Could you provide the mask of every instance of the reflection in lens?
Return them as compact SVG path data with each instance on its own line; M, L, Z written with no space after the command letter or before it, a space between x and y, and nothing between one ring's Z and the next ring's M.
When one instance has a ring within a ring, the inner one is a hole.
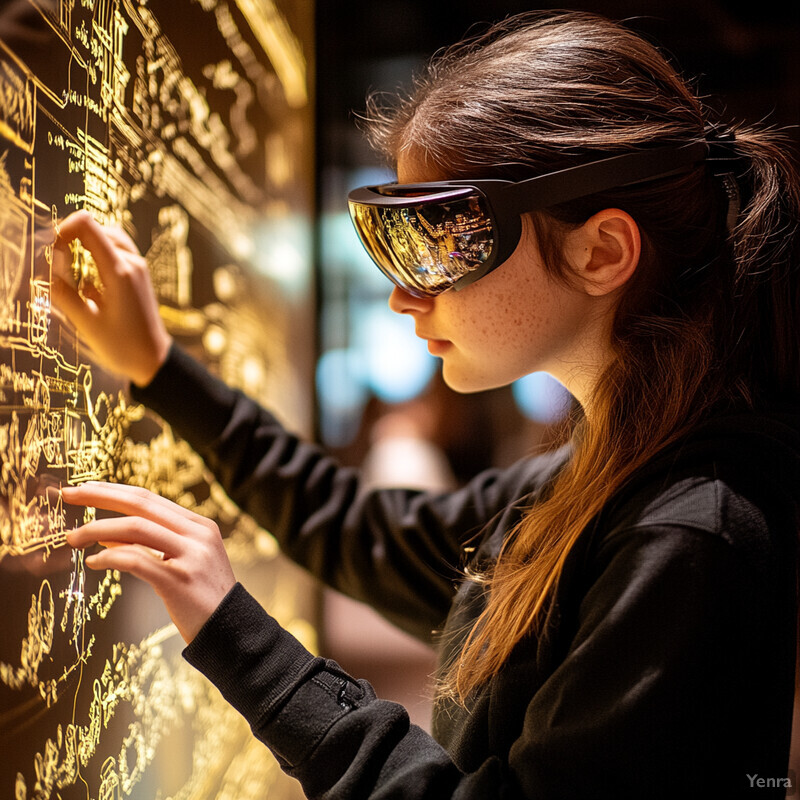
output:
M483 209L480 197L472 196L447 203L423 204L398 208L350 204L351 215L363 243L371 257L388 277L403 288L428 295L435 295L447 289L462 277L485 263L491 254L494 243L491 220Z

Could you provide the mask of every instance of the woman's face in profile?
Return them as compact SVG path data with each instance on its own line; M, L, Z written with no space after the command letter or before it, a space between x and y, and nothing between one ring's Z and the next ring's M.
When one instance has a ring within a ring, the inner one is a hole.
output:
M417 298L397 287L393 291L388 305L395 311L414 318L416 335L427 341L429 351L443 361L443 378L452 389L462 392L474 392L505 385L530 372L547 371L566 384L565 375L581 360L582 339L592 315L592 297L549 276L543 264L531 221L523 217L523 230L519 245L509 259L488 275L459 291L450 290L434 298ZM441 171L425 164L411 153L398 159L398 182L405 183L444 180L447 176Z

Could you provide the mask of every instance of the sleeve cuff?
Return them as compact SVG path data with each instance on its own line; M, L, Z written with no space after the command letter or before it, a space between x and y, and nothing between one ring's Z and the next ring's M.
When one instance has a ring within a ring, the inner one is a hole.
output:
M229 592L197 635L183 652L185 659L215 683L227 700L252 723L269 715L275 704L294 684L299 673L304 672L308 664L317 660L300 643L277 623L246 590L241 584L237 583Z
M364 688L344 673L336 664L314 656L276 622L238 582L226 596L195 638L183 651L184 658L214 683L228 702L246 718L256 736L262 740L285 765L294 766L304 761L335 722L354 708L370 700Z

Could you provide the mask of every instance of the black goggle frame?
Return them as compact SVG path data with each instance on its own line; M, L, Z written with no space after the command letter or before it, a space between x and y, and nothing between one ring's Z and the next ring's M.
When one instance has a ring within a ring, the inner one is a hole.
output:
M460 180L406 184L393 183L359 188L349 192L348 201L353 206L367 206L390 209L398 209L447 203L478 196L492 227L493 245L488 259L446 287L458 290L480 279L508 259L517 247L521 234L521 215L601 192L668 177L694 167L709 157L709 143L701 141L681 146L669 146L631 152L533 177L519 182L496 179ZM430 291L409 286L388 272L370 253L383 272L400 287L419 296L434 296L443 290ZM370 249L359 234L369 254Z

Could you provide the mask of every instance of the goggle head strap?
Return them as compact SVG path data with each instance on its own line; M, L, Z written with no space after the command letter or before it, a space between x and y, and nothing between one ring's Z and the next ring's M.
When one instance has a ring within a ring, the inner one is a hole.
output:
M622 154L556 171L511 184L498 200L498 213L521 213L557 205L601 192L668 177L686 170L704 161L707 157L709 149L706 142L696 142L688 145L661 147ZM535 188L536 202L532 196Z

